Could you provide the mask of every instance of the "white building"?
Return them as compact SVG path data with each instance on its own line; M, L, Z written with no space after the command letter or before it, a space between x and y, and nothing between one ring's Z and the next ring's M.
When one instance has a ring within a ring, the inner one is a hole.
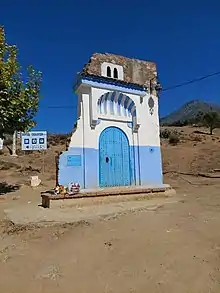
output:
M68 151L62 153L59 159L58 182L64 186L71 182L79 182L82 188L90 188L135 185L163 185L158 112L158 97L157 92L158 88L156 63L133 59L111 54L94 54L79 75L75 88L78 98L78 114L77 127L73 133Z

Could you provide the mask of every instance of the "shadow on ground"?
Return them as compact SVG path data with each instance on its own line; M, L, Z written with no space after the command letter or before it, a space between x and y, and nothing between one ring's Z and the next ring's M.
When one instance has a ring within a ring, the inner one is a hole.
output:
M19 190L20 186L15 184L16 185L12 185L5 182L0 182L0 195L5 194Z

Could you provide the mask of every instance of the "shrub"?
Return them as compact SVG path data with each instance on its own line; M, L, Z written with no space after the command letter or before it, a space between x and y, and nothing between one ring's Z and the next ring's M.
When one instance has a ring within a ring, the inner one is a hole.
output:
M171 131L167 129L163 129L165 130L161 130L160 133L160 137L164 139L168 139L170 137Z
M177 133L172 133L169 138L169 143L173 145L175 145L179 143L180 139Z
M4 161L0 161L0 170L8 170L14 168L16 169L20 169L20 165L16 164L16 163Z
M63 145L67 143L66 142L69 138L70 136L71 138L71 134L67 133L68 134L49 134L48 137L48 143L53 146L55 146L61 144Z
M200 136L192 136L191 138L193 141L200 142L202 141L202 137Z

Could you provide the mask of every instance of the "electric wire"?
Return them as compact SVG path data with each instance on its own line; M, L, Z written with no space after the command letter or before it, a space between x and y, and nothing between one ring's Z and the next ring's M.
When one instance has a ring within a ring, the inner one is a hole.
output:
M205 75L201 77L197 78L195 78L191 80L177 84L172 86L166 87L160 91L163 92L173 90L177 88L178 88L189 85L194 83L199 82L204 80L215 76L220 75L220 71L218 71L211 74ZM59 105L61 106L43 106L40 108L55 109L74 109L78 107L76 106L72 106L66 105L68 106Z

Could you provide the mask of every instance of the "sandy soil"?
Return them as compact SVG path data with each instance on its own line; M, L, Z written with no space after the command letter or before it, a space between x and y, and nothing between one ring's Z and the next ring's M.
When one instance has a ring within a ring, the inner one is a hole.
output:
M182 171L186 172L207 171L219 167L218 149L220 144L218 135L197 141L184 139L179 145L172 147L163 141L163 158L166 172L165 182L175 187L177 192L170 203L164 203L164 199L160 199L156 208L152 208L143 200L139 203L141 209L123 210L123 214L117 213L108 217L96 217L75 223L66 224L62 223L46 227L39 227L28 225L16 225L4 220L5 210L13 210L23 214L39 208L39 190L32 191L25 185L17 191L6 194L6 199L0 201L0 270L1 274L0 283L1 292L14 293L24 293L28 292L37 293L47 292L62 293L75 292L79 293L128 292L144 293L148 292L163 293L220 293L220 236L218 232L220 224L220 200L219 193L220 183L219 179L209 179L174 173ZM0 171L0 177L11 183L25 183L28 177L21 172L14 173L10 170ZM101 203L98 201L79 203L82 209L91 209L98 206L101 210L118 205L107 200ZM54 181L49 181L49 176L55 176L46 171L44 185L39 189L43 189L53 185ZM125 207L126 203L119 203L120 207Z
M51 227L27 229L2 222L2 231L0 243L0 269L2 277L0 281L1 292L12 292L17 293L24 292L97 292L167 292L191 293L204 292L220 292L220 237L218 232L220 223L219 211L220 211L219 184L204 185L200 187L189 185L181 187L181 181L177 196L179 201L175 203L165 204L156 209L144 209L131 212L127 212L117 216L94 219L90 221L81 221L77 224L60 224ZM212 184L207 180L205 184ZM6 201L2 205L7 206Z

